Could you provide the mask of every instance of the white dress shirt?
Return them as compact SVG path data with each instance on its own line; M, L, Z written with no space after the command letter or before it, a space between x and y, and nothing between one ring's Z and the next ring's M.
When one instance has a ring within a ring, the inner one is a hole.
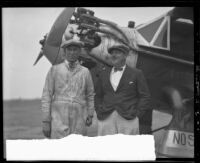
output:
M110 75L110 81L112 86L114 90L115 91L116 91L119 84L121 78L125 69L126 65L125 64L122 68L124 69L121 71L116 71L115 73L114 68L114 66L112 69Z

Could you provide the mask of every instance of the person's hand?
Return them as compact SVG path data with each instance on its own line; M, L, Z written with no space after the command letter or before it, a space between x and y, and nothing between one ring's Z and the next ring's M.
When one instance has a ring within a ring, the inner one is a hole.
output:
M92 120L93 116L89 116L91 115L87 116L86 121L86 126L90 126L92 124Z
M51 130L51 121L43 121L43 125L42 123L43 126L42 127L44 136L48 138L50 138Z

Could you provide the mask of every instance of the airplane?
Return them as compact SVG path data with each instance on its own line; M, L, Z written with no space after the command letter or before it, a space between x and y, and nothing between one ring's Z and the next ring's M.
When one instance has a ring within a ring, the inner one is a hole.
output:
M79 59L82 65L90 69L94 82L94 86L98 77L98 73L106 66L112 66L107 49L111 46L121 43L125 44L131 49L126 62L130 67L137 67L143 71L149 87L152 97L152 109L147 112L139 121L141 132L145 134L152 134L162 129L166 130L159 144L159 147L156 149L157 157L194 157L194 73L194 51L193 47L194 43L193 32L194 27L193 22L193 8L189 7L176 7L164 14L148 22L135 27L135 22L129 21L127 27L122 27L113 22L95 17L93 11L88 9L82 8L69 7L64 9L62 13L58 16L51 29L40 42L42 46L40 53L34 64L35 65L43 55L46 57L52 65L58 64L63 61L62 56L63 51L60 47L62 41L77 37L86 44L83 48ZM152 111L155 108L169 113L173 116L169 124L151 131L152 119Z

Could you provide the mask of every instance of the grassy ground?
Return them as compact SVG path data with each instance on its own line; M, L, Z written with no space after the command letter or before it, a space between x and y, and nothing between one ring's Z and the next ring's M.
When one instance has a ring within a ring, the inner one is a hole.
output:
M42 113L40 109L40 102L39 98L34 100L20 100L4 101L3 115L4 123L4 134L6 139L39 139L44 138L42 131L41 125L42 123ZM93 125L87 128L88 137L89 136L96 136L97 132L97 129L96 124L97 126L96 115L93 122Z
M40 109L40 102L39 98L34 100L20 100L4 101L3 115L4 121L4 138L9 139L41 139L45 138L42 133L42 127L41 129L42 119L42 113ZM152 129L157 129L155 128L161 127L167 124L168 124L171 119L171 115L157 111L153 110L153 116ZM97 121L96 116L94 116L94 120L92 126L88 127L87 130L87 135L90 136L96 136L97 134ZM156 149L157 147L159 142L163 135L163 134L164 129L154 133L155 145Z

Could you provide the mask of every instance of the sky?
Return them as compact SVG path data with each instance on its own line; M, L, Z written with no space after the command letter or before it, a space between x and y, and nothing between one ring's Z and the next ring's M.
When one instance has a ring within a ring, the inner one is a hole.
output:
M58 16L64 8L2 8L2 48L3 56L3 99L19 99L17 98L26 99L41 98L43 88L45 80L47 73L51 66L50 62L44 57L34 66L33 65L40 51L41 46L39 42L43 37L47 33L50 31L51 27ZM167 12L174 7L124 7L124 8L97 7L93 8L85 7L94 11L96 17L114 22L121 26L127 26L129 21L135 21L136 26L145 23L154 19Z

